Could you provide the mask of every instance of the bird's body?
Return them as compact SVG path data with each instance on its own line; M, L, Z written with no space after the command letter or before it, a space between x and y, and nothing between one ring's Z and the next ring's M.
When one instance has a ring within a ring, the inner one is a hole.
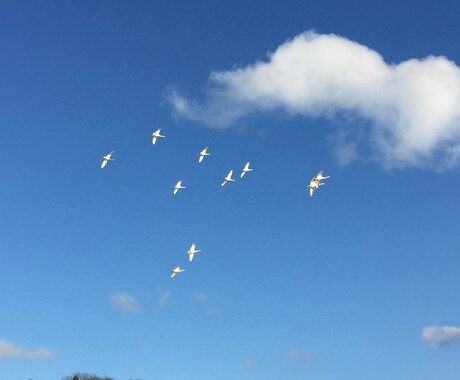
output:
M178 273L186 271L179 266L175 268L171 271L171 278L175 276Z
M224 179L224 180L221 186L223 186L228 182L234 182L235 180L231 178L232 174L233 174L233 170L231 170Z
M200 164L203 160L205 156L209 156L211 154L207 152L208 147L205 147L200 153L199 160L199 162Z
M316 179L316 175L315 178L314 176L310 182L309 186L308 186L310 190L310 196L314 196L313 195L315 191L315 190L319 188L319 186L323 185L325 184Z
M156 131L152 133L152 144L156 145L155 144L158 138L164 138L165 136L160 134L161 130L161 128L157 129Z
M189 260L192 261L195 253L201 252L201 250L197 250L196 247L196 243L193 243L190 248L188 252L187 252L189 256Z
M240 177L243 178L244 175L248 172L253 171L253 169L251 168L249 168L250 162L247 162L244 167L243 169Z
M114 160L115 159L111 158L114 152L113 150L112 152L111 152L105 156L103 156L103 160L101 166L101 168L103 168L107 165L108 161Z
M180 189L184 189L187 187L183 186L182 185L182 181L178 181L174 188L173 194L176 195L179 190Z

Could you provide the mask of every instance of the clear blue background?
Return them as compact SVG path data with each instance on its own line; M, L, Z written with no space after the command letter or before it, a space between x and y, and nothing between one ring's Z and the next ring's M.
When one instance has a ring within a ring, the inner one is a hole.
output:
M281 113L251 116L227 131L216 131L175 117L163 94L173 84L192 96L200 94L211 71L246 65L262 59L287 39L309 29L341 35L377 50L389 63L435 54L459 62L460 8L457 1L210 1L1 1L0 8L0 338L28 349L46 347L59 353L50 360L0 359L0 379L58 379L79 370L121 379L187 379L456 380L460 371L460 345L436 350L420 339L424 325L459 325L459 172L436 173L421 169L387 172L375 163L359 161L343 168L336 163L327 137L337 129L340 120L291 118ZM123 314L108 301L114 292L126 292L136 298L143 312ZM256 170L240 181L221 188L220 183L230 168L238 172L248 160ZM308 197L307 182L320 168L332 176L313 198ZM189 265L186 251L194 240L203 251ZM290 350L311 350L314 358L293 359L289 356ZM160 126L167 137L152 147L150 134ZM101 157L113 149L116 160L100 170ZM207 145L212 155L198 166L198 152ZM180 178L188 188L173 198L172 188ZM158 305L157 294L169 290L172 294L164 305ZM170 270L178 264L187 269L171 281ZM198 293L208 294L205 303L195 300Z

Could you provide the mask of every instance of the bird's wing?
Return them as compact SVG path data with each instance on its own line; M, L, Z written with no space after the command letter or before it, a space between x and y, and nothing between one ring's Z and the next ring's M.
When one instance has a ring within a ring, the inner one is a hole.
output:
M191 252L193 249L194 251L196 247L196 243L192 243L191 247L190 248Z
M106 165L108 161L105 159L103 159L103 161L101 165L101 168L104 168Z
M174 188L173 194L176 195L179 189L178 188Z
M199 163L201 163L204 157L204 156L200 154L199 161Z
M189 258L190 262L193 260L194 254L192 253L193 254L189 254Z
M243 170L240 177L243 178L243 176L244 176L246 172Z
M231 178L232 177L233 171L232 169L228 174L228 176L226 177Z
M222 186L223 186L229 181L225 180L224 181L221 185Z
M246 169L249 169L250 162L247 162L244 168L244 169L248 170Z
M155 144L157 140L157 137L155 136L153 136L152 140L152 144L156 145Z
M174 269L171 273L171 278L173 278L176 274L176 272L174 272Z
M311 187L310 188L310 196L314 196L313 195L315 191L315 188Z

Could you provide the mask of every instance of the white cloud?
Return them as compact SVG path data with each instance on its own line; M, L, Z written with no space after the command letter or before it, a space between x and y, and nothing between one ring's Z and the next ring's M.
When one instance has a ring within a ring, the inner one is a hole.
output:
M33 350L23 348L18 346L13 343L4 340L0 340L0 359L5 358L15 358L35 360L36 359L49 359L55 356L55 352L51 350L45 348L31 349Z
M125 292L116 292L110 297L110 301L113 306L117 308L121 311L125 313L136 313L142 310L141 306L138 304L136 299L132 296Z
M432 345L436 347L442 347L456 343L460 343L460 327L444 326L430 326L424 328L422 334L422 339Z
M170 89L167 96L178 114L189 119L204 123L211 127L224 128L231 126L240 118L254 112L281 109L292 115L336 117L346 115L348 120L341 120L340 130L344 131L338 140L338 157L344 164L359 157L357 153L377 160L387 168L397 167L422 166L439 169L457 166L460 160L460 68L453 62L442 56L430 56L423 59L410 59L397 64L387 64L379 53L361 44L339 36L305 32L279 46L265 61L227 71L212 72L205 98L201 103L182 96L175 88ZM359 146L362 150L370 153L359 152Z

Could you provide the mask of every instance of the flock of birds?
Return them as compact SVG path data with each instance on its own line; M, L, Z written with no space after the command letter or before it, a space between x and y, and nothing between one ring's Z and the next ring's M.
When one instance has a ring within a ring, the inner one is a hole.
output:
M322 170L312 178L308 187L310 191L310 196L313 196L316 190L325 183L320 181L330 178L330 176L325 176ZM193 243L187 253L189 256L189 261L191 262L195 254L201 252L201 250L196 249L197 245ZM159 138L165 138L165 135L161 135L161 128L152 133L152 143L154 146ZM105 167L109 161L116 160L112 158L114 150L103 157L101 168ZM221 185L222 187L229 182L233 182L236 180L232 178L233 170L230 170L228 174L225 177ZM205 147L199 154L198 162L202 163L204 157L209 156L208 147ZM171 270L171 278L176 276L176 274L186 271L180 265ZM250 162L247 162L242 170L240 177L243 178L246 173L253 171L250 167ZM185 189L186 187L182 185L182 181L180 179L174 187L173 192L175 196L180 189Z

